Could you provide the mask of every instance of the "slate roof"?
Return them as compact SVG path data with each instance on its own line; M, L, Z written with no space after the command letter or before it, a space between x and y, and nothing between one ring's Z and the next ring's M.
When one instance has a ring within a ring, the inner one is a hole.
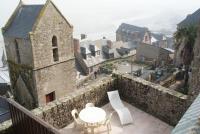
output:
M143 38L145 34L145 32L149 31L148 28L144 27L141 27L128 24L124 23L122 23L117 30L116 33L121 33L121 32L125 33L129 33L133 34L134 32L138 32L139 33L139 37L143 39Z
M122 47L122 48L126 48L130 50L136 49L139 45L139 43L138 42L130 41L129 42L125 42Z
M179 122L173 130L171 134L188 134L190 133L193 134L190 132L192 128L195 128L197 132L195 133L198 134L200 133L200 126L196 124L200 118L200 95L199 95L188 109L183 116Z
M41 10L44 5L21 5L18 10L11 23L8 27L4 33L4 36L15 37L22 38L26 38L28 37L28 33L32 31L33 26Z
M4 83L9 84L10 84L10 78L9 73L7 68L1 68L0 71L0 84Z
M103 58L102 54L98 55L100 56L95 56L95 57L91 55L91 58L85 59L83 59L83 60L87 67L91 67L101 63L106 60L104 59ZM80 46L81 48L85 48L86 50L86 54L90 54L91 52L89 48L89 45L94 45L97 51L100 50L101 50L96 44L94 41L89 40L85 40L80 42Z
M198 9L198 10L194 12L194 13L187 16L183 21L178 24L178 26L179 28L184 27L190 26L191 25L195 25L200 23L200 9Z
M163 34L153 33L151 33L152 38L153 37L158 41L164 40L163 39L164 34L163 36Z

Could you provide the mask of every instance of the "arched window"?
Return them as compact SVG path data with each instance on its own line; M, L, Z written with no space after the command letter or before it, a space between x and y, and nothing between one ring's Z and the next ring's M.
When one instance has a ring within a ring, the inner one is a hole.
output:
M19 46L17 41L16 38L14 42L15 42L16 55L17 57L17 62L20 63L21 63L20 53L19 48Z
M58 46L57 42L57 38L58 37L54 36L52 38L52 46L53 58L54 62L59 60Z
M52 41L52 46L54 47L58 46L57 43L57 37L55 36L53 36Z

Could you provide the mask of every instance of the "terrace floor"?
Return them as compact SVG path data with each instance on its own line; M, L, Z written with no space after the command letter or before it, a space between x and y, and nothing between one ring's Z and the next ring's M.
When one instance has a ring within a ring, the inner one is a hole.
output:
M154 117L149 114L144 112L137 108L127 103L123 102L124 103L126 107L128 107L132 115L134 122L135 123L122 127L121 125L117 114L115 114L112 116L111 123L112 129L110 133L113 134L170 134L173 128L173 127L158 119ZM61 134L79 134L84 133L79 130L74 129L73 127L73 123L60 130ZM95 134L107 134L106 127L101 127L97 129L95 129ZM106 104L106 105L102 107L106 112L108 114L112 112L113 110L110 104Z

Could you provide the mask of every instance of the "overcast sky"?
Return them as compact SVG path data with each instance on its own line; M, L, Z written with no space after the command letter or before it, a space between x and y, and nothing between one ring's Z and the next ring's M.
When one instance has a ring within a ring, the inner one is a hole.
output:
M80 35L78 34L84 33L88 34L89 38L95 39L100 38L103 36L114 39L116 28L123 22L135 25L148 27L151 31L168 31L172 32L176 30L176 24L186 17L186 15L192 13L197 10L200 6L200 0L139 0L53 0L54 2L64 15L74 27L74 36ZM3 27L14 10L19 2L19 0L4 0L0 5L0 27ZM45 0L23 0L25 4L40 4L45 2Z

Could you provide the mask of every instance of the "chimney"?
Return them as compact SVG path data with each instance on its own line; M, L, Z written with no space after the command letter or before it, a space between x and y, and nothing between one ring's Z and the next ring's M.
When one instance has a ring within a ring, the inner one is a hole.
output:
M111 40L107 40L107 44L108 48L112 48L112 41Z
M85 34L81 34L81 40L88 38L87 37L87 35Z
M95 51L95 45L90 44L89 47L90 50L92 55L95 57L96 53L95 55L96 51L95 53L96 49Z
M81 54L85 60L87 58L86 55L86 48L84 47L80 47Z
M74 38L73 42L74 40L74 53L77 54L75 53L80 53L80 44L79 40Z

